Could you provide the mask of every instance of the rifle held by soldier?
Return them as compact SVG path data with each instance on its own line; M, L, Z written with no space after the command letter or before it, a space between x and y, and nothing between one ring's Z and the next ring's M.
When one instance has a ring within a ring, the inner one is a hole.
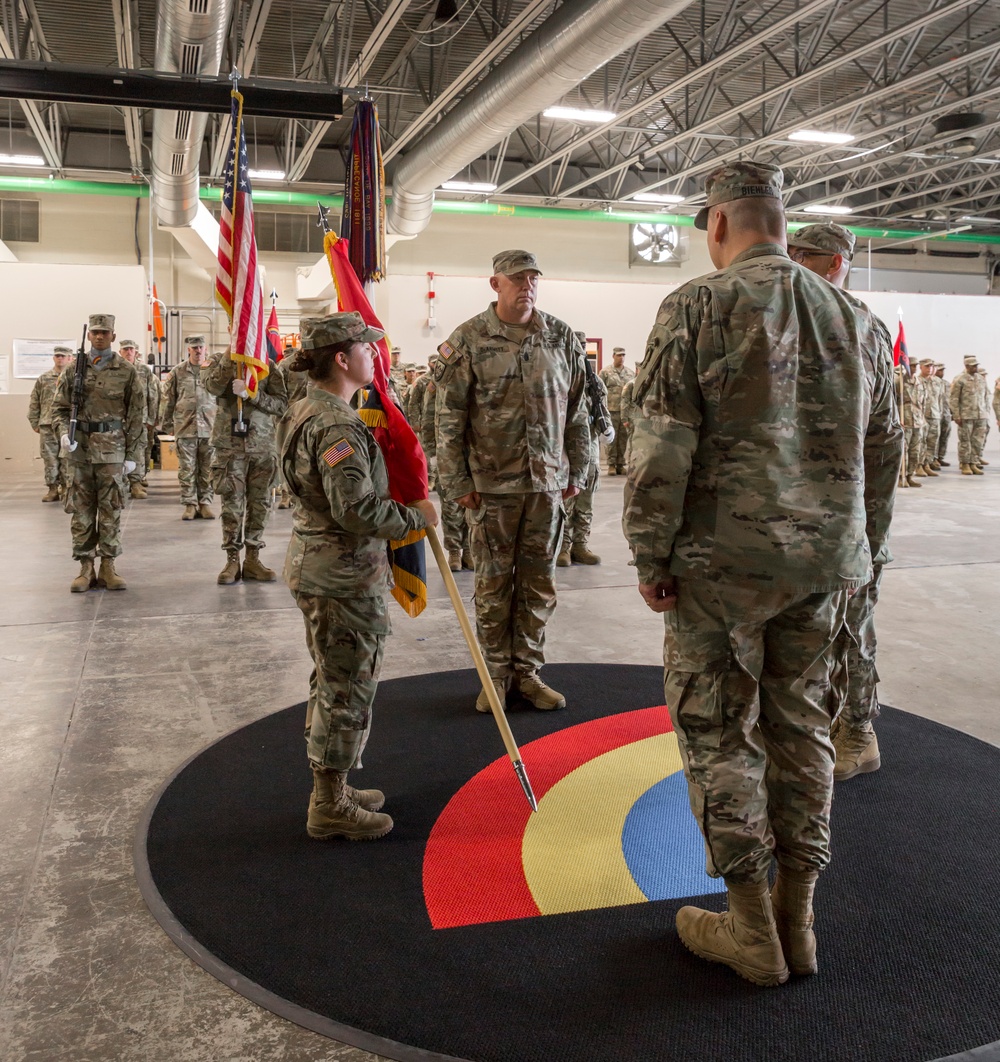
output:
M69 423L68 436L71 450L75 448L75 438L79 409L84 397L85 376L86 368L86 343L88 327L85 323L81 340L76 356L72 394L71 414Z
M586 383L590 412L590 421L597 432L606 443L610 444L615 439L615 432L606 403L606 394L589 358L585 357L584 361L587 375Z

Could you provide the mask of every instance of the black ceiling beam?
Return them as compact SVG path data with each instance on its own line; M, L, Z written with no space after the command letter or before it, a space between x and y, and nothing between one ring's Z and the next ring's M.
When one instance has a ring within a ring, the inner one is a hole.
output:
M225 77L192 77L151 70L119 69L8 61L0 61L0 98L24 99L83 104L220 113L230 112L232 83ZM239 89L244 98L244 113L267 117L334 121L343 116L343 91L319 85L304 89L302 83L289 80L240 79Z

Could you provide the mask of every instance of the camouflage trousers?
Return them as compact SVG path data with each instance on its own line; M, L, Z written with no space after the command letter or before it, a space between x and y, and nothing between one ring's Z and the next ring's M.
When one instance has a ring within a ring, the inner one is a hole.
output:
M937 460L941 422L939 418L927 419L922 441L920 464L927 464Z
M244 546L262 550L265 546L263 534L270 517L272 504L272 485L276 472L277 460L276 453L252 454L216 450L213 465L214 486L221 499L222 548L227 551L240 551Z
M545 625L556 607L555 560L565 518L561 491L503 495L483 494L479 510L466 510L475 574L475 601L478 637L491 677L506 680L512 673L531 674L544 666Z
M292 593L304 617L307 646L313 660L305 730L308 757L311 762L340 772L362 766L361 759L371 728L372 709L382 662L385 639L391 630L385 598L342 599Z
M115 558L121 554L120 513L124 507L125 483L122 462L96 464L70 463L70 476L65 510L71 513L71 528L73 557L76 561L94 557L95 553L103 557Z
M904 427L904 435L906 459L905 466L905 475L910 476L915 475L920 455L921 445L921 434L924 428L918 427Z
M469 534L465 516L465 510L455 502L441 497L441 519L444 548L449 551L463 551L468 548Z
M937 455L938 460L942 460L946 458L948 444L950 439L952 427L952 421L944 418L940 420L940 426Z
M988 421L984 419L963 419L958 429L958 439L959 461L963 464L969 464L981 457L985 444L988 426Z
M39 449L44 468L44 483L49 486L64 484L69 480L70 474L67 466L68 462L60 456L60 438L57 432L49 426L39 426Z
M851 729L860 729L874 721L880 713L876 690L879 678L876 667L876 634L874 622L874 611L878 601L884 565L875 564L873 579L848 599L844 626L841 637L846 671L846 689L840 717L843 724Z
M739 884L765 881L772 855L794 870L822 870L829 862L830 817L835 753L828 732L843 695L844 667L839 667L838 640L847 607L847 593L759 590L700 580L680 579L676 611L665 613L665 697L677 735L692 810L705 839L708 873Z
M607 459L609 473L617 467L624 467L626 460L627 434L623 426L621 410L608 410L615 434L615 438L607 448Z
M574 545L584 547L588 544L593 521L593 513L595 488L583 490L577 495L565 501L566 518L564 536L567 545Z
M213 488L212 484L214 451L209 438L190 437L177 438L176 445L178 460L178 476L181 494L181 505L197 505L202 502L209 503L213 500Z

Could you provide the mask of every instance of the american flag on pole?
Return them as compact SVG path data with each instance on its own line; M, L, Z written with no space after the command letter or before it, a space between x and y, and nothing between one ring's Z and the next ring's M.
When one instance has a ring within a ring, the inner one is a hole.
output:
M248 158L242 118L243 97L236 89L232 93L232 139L226 161L216 283L216 298L226 311L230 322L230 347L232 360L243 367L243 377L251 398L256 396L259 380L269 375L264 330L262 289L258 273L251 186L248 174Z

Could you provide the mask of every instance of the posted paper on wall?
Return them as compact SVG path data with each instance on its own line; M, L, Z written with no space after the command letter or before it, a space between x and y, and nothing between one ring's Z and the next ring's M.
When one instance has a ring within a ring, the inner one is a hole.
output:
M13 339L14 377L20 379L35 379L53 367L53 351L56 346L66 346L75 352L78 348L78 342L71 339Z

